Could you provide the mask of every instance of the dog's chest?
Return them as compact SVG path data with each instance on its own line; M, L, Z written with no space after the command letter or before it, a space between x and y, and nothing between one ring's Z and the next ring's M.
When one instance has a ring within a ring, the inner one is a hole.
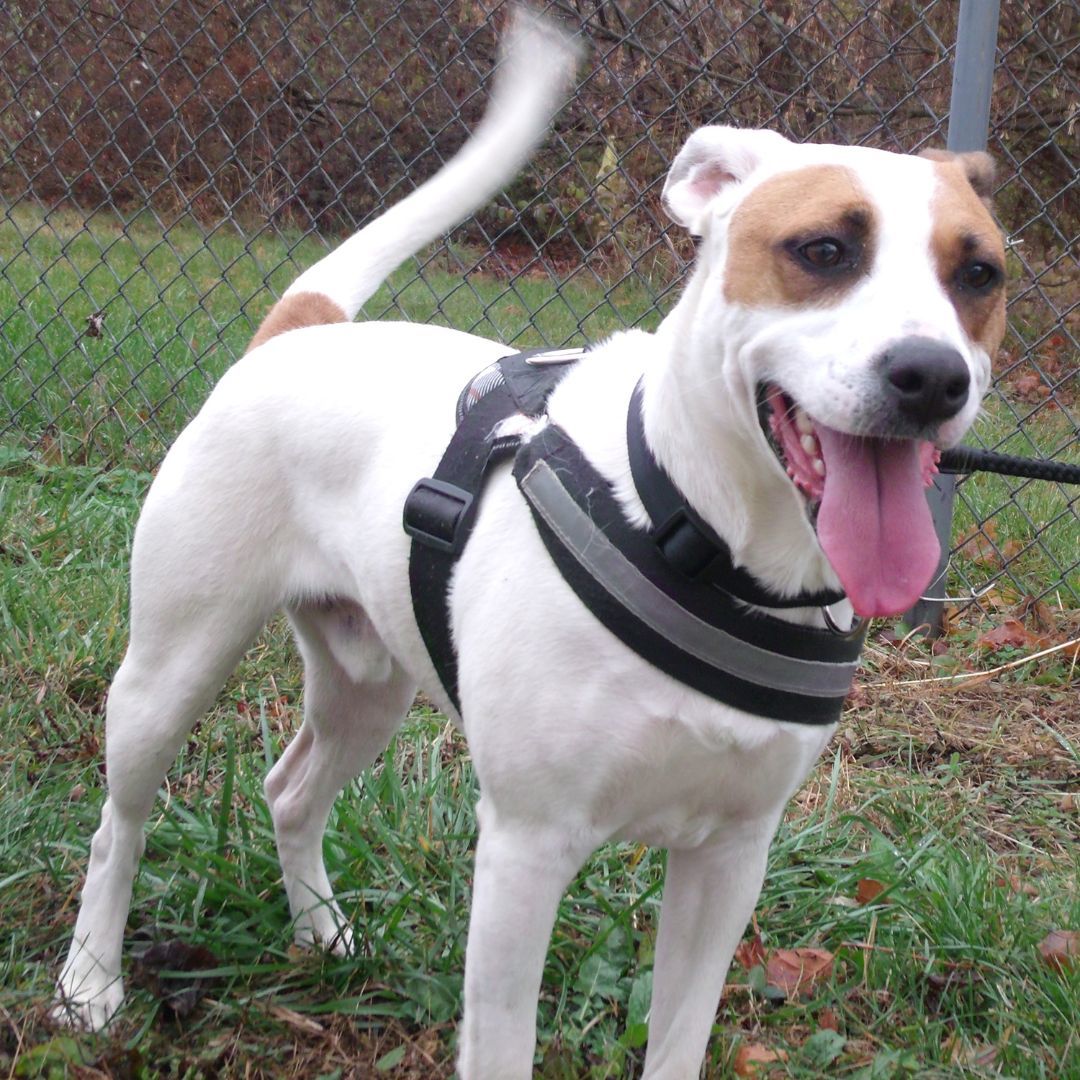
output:
M662 725L654 732L651 749L628 774L618 771L610 777L607 791L613 816L620 819L618 837L662 847L691 847L721 838L735 841L743 830L754 832L766 822L774 822L795 789L806 779L832 731L778 724L747 718L729 710L704 707Z

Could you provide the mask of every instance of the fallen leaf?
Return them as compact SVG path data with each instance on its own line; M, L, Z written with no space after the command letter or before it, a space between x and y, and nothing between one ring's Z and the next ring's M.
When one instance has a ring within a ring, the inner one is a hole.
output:
M1019 875L1010 875L1006 878L1002 877L997 879L997 886L1004 888L1009 888L1013 893L1025 895L1036 899L1039 895L1038 889L1033 883L1021 879Z
M1023 598L1018 610L1019 617L1030 620L1035 629L1044 633L1052 633L1058 629L1057 621L1049 604L1042 600L1029 595Z
M1054 929L1037 945L1044 964L1060 972L1071 971L1080 957L1080 932L1069 930Z
M749 1077L759 1075L759 1071L762 1067L787 1060L787 1054L782 1050L773 1051L760 1044L752 1043L742 1043L736 1052L733 1067L735 1074L741 1077Z
M840 1032L840 1022L839 1017L833 1008L827 1006L818 1011L816 1018L819 1029L828 1030L836 1032Z
M1036 634L1028 630L1020 620L1013 618L1006 620L997 627L981 635L976 641L976 645L989 651L995 651L1009 647L1025 649L1027 648L1036 649L1045 647L1051 643L1051 639L1043 635Z
M859 904L865 905L874 901L879 895L885 891L886 887L883 883L874 879L864 878L859 881L856 888L855 898Z
M978 566L995 568L1001 563L1001 556L996 546L996 522L989 521L961 538L958 547L958 554Z
M1076 810L1076 799L1075 794L1071 792L1063 794L1057 805L1060 811L1068 813Z
M164 972L199 972L219 967L219 960L210 950L202 946L193 946L176 938L153 944L136 958L133 967L136 980L160 1000L164 1009L181 1018L191 1014L214 977L193 974L190 978L160 977Z
M734 958L744 970L748 971L756 966L766 964L766 954L760 934L755 933L753 937L740 942L735 951Z
M931 971L924 974L926 986L924 1000L926 1009L933 1014L938 1013L948 992L972 987L983 982L983 976L969 965L957 963L947 963L943 972Z
M810 948L799 948L791 950L776 950L769 959L766 966L767 983L781 990L788 997L793 997L810 990L816 983L832 974L834 962L833 954L825 950Z

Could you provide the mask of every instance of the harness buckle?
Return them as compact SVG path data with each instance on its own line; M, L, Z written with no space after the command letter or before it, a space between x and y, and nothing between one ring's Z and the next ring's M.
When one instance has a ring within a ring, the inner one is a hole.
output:
M472 493L457 485L431 478L423 478L416 483L405 501L403 515L403 529L412 539L435 550L454 555L460 554L469 535L474 497Z
M692 580L699 580L712 565L718 554L716 546L687 511L683 505L652 531L652 539L664 559L681 573Z

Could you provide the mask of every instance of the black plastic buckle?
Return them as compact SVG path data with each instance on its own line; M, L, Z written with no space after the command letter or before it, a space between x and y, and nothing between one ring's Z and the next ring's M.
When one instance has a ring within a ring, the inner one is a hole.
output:
M454 555L460 554L468 537L472 518L474 494L454 484L430 478L423 478L416 483L405 501L403 513L403 526L406 533L416 541L441 552Z
M715 544L687 511L686 506L681 506L670 517L653 529L652 538L662 556L671 566L690 579L697 580L706 573L720 552Z

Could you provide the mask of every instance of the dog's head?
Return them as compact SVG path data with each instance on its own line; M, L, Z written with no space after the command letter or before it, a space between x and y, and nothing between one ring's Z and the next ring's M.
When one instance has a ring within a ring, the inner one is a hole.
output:
M866 148L794 144L772 132L711 127L698 130L680 152L666 181L662 200L670 216L701 238L693 301L695 376L705 395L712 384L722 422L754 425L751 443L811 514L822 549L859 614L888 615L909 608L930 580L941 554L924 496L940 448L956 443L973 421L990 378L990 360L1003 338L1005 261L1001 235L986 205L993 169L986 154L906 156Z

